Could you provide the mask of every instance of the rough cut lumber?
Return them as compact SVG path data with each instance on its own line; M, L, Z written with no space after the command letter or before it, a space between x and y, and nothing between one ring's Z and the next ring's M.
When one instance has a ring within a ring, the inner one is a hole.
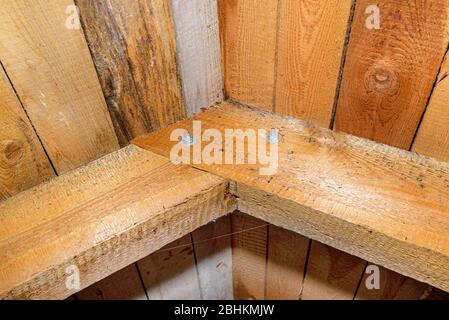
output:
M167 245L158 251L139 261L137 264L141 274L149 300L197 300L201 299L200 288L191 236L189 234Z
M224 78L225 84L225 94L227 98L231 98L246 104L256 106L264 109L273 110L273 105L275 78L275 66L276 42L278 7L278 0L267 0L263 1L257 0L218 0Z
M103 1L77 0L86 36L98 73L106 100L120 144L124 146L133 138L160 128L184 118L185 114L182 98L181 88L176 56L176 45L173 25L169 2L165 0L155 0L149 1L143 0L125 1L121 0Z
M298 300L302 291L303 285L305 266L310 240L296 233L271 225L268 228L268 234L269 238L268 245L267 262L265 299L270 300Z
M375 3L380 8L380 30L366 28L366 20L370 18L366 12L367 6L374 4L369 0L357 1L344 71L340 96L336 113L335 128L359 136L398 147L409 149L429 97L448 44L449 2L445 0L428 1L424 0L412 1L398 1L380 0Z
M135 264L131 264L131 265L123 269L96 283L76 294L76 297L80 300L148 300Z
M330 122L340 71L346 32L351 11L352 0L334 0L320 1L288 0L279 2L279 30L277 54L276 87L275 111L279 113L293 116L313 123L327 128Z
M274 176L259 175L259 165L207 165L203 163L194 166L221 176L232 181L231 190L238 198L239 210L276 225L293 231L382 266L445 290L449 290L449 178L449 165L435 160L343 133L334 132L308 124L299 120L278 116L259 110L224 103L194 117L202 122L202 130L212 127L223 132L225 128L254 129L264 129L279 128L282 138L279 148L279 170ZM174 128L192 129L192 119L181 122L155 133L134 140L135 144L167 157L176 142L170 141L170 134Z
M72 265L78 266L82 289L140 259L207 223L234 210L234 203L228 194L228 184L221 178L184 166L174 166L169 160L133 146L129 146L77 170L72 171L49 182L26 191L0 204L0 298L26 298L30 299L45 298L66 298L78 290L67 290L65 283L67 277L66 268Z
M422 122L413 145L412 150L421 154L428 156L430 156L443 161L449 161L449 109L448 105L449 101L449 51L448 51L438 76L437 82Z
M231 227L231 216L230 215L212 222L191 233L193 241L201 293L201 298L205 300L233 300L232 266Z
M40 142L30 123L1 66L0 67L0 159L0 202L5 199L42 182L54 176L55 174Z
M178 60L182 83L183 92L185 103L186 113L188 117L201 111L201 108L207 107L223 100L223 84L221 68L221 59L217 4L217 0L171 0L173 17L176 34L176 43Z
M2 2L0 9L0 59L17 92L20 99L58 174L71 170L118 149L117 140L84 35L81 29L70 29L65 26L70 15L66 13L68 6L73 5L73 0L44 0L26 1L12 0Z

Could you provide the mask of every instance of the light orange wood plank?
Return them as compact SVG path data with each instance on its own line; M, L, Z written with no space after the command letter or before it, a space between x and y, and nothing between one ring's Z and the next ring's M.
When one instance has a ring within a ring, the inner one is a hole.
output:
M65 22L71 17L66 12L68 6L73 4L73 0L46 0L24 1L11 0L13 1L3 1L0 7L0 58L48 154L58 173L70 170L118 149L118 144L91 57L83 33L81 29L68 29Z
M264 1L252 0L218 0L222 43L223 68L225 85L225 92L227 97L238 101L265 109L273 110L274 83L275 79L275 64L278 0L268 0Z
M234 294L234 298L238 300L252 300L256 299L260 300L265 298L265 284L267 244L267 223L263 221L239 212L232 213L232 231L234 234L232 238L233 270Z
M432 95L426 112L416 137L412 150L421 154L433 157L443 161L449 161L449 76L449 52L448 52L442 65L433 94Z
M448 44L449 3L445 0L428 1L422 0L412 2L380 0L376 2L380 10L380 30L368 29L365 24L370 15L365 13L367 7L373 3L368 0L357 1L343 76L342 86L336 114L335 129L405 149L409 148L422 115Z
M137 262L137 265L141 273L149 300L192 300L201 299L201 296L192 242L190 233L189 234L167 245L158 251Z
M0 202L5 199L49 179L55 175L50 163L41 144L18 99L14 92L2 67L0 66L0 133Z
M352 0L331 0L323 1L288 0L280 2L278 51L277 55L276 94L275 111L284 114L300 118L325 127L329 126L331 118L339 75L348 22L350 16Z
M135 264L129 266L90 286L82 291L77 293L76 296L79 300L147 300L144 288L141 281Z
M295 300L299 299L302 290L305 265L309 246L310 240L296 233L271 225L270 224L268 234L269 236L268 245L267 270L266 275L266 290L265 299L272 300Z

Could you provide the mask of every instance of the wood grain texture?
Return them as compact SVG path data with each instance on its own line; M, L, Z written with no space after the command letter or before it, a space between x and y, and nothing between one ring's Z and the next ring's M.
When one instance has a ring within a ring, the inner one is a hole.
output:
M81 30L66 28L66 20L70 17L66 13L66 8L74 2L70 0L37 0L33 1L3 1L0 7L0 30L0 58L52 162L58 173L62 173L80 166L103 155L118 149L118 145L104 99L86 42Z
M364 260L320 243L316 241L312 241L311 249L301 300L352 300L354 296L366 264Z
M409 148L424 110L448 43L449 4L446 0L428 1L422 0L411 2L382 0L376 2L380 10L380 30L366 28L365 22L370 16L364 12L371 2L367 0L357 1L338 105L336 113L335 128L339 130L405 149Z
M218 0L222 45L222 55L226 97L251 105L270 110L273 110L274 83L275 79L275 60L278 4L278 0L269 0L265 1L251 0Z
M172 18L168 1L160 0L147 1L143 0L132 1L112 0L105 1L75 0L79 7L85 33L91 50L115 129L121 145L126 145L130 139L163 127L183 118L185 113L176 57L176 44Z
M265 284L267 245L267 234L268 224L264 221L260 220L237 211L231 215L233 237L232 238L233 275L234 298L237 300L260 300L265 298Z
M449 166L445 163L392 147L349 135L314 126L299 120L274 115L260 110L224 103L198 115L193 119L202 121L202 129L215 128L223 132L225 128L254 129L279 127L282 140L279 146L279 165L277 173L272 176L259 175L260 164L248 165L195 164L194 166L234 181L232 190L237 197L239 210L276 225L302 234L313 239L405 275L449 291L449 243L447 230L449 226ZM174 127L170 127L138 139L132 143L166 156L177 142L170 141L169 137ZM192 129L192 119L176 123L176 128ZM255 148L253 144L248 148Z
M280 1L279 10L279 35L277 52L276 93L275 108L276 112L300 118L322 126L327 127L330 123L339 74L348 22L350 16L352 0L309 1L303 0Z
M5 199L53 177L55 174L42 146L17 97L14 92L4 71L0 65L0 115L0 202Z
M66 298L78 290L67 290L65 283L67 276L66 267L73 265L79 268L82 289L129 265L203 225L234 210L235 206L228 194L228 183L222 179L184 166L174 166L169 160L133 146L129 146L77 170L72 171L49 182L21 193L0 203L0 298Z
M77 293L76 296L79 300L147 300L144 288L141 281L135 264L131 264L131 265L90 286L82 291Z
M158 251L139 261L137 264L142 276L149 300L196 300L201 299L201 296L191 236L189 234L167 245Z
M386 269L382 267L379 267L380 274L380 289L369 289L366 285L367 278L371 273L365 273L356 296L355 300L422 300L427 299L429 294L432 289L430 286L410 278L405 277L395 272Z
M310 240L296 233L271 225L270 224L269 229L266 281L266 288L265 299L272 300L298 300L302 291L306 259L309 247Z
M200 112L202 108L207 107L223 100L223 82L221 68L221 62L220 41L218 19L217 4L217 0L171 0L174 24L176 33L177 53L187 116L190 117L194 114Z
M233 300L232 264L231 227L231 216L226 216L208 224L191 233L193 241L201 293L202 300Z
M449 52L448 52L442 65L435 87L425 114L423 120L417 133L416 139L413 145L412 150L421 154L433 157L443 161L449 161L449 132L448 128L449 118L449 76Z

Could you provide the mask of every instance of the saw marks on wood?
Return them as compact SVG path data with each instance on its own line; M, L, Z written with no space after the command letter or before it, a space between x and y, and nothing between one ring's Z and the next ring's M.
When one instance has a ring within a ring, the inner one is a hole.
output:
M117 0L103 1L77 0L87 39L91 50L115 129L121 145L126 145L132 138L164 127L185 117L179 74L176 57L176 45L172 19L168 1L162 0L147 1L143 0L127 1Z
M264 1L254 0L218 0L222 43L222 55L226 97L265 109L272 110L273 105L275 70L276 30L278 10L278 0L268 0Z
M69 16L66 12L68 6L74 3L70 0L53 0L13 1L3 1L0 7L0 58L48 154L58 173L70 170L118 149L118 143L84 36L81 29L70 29L65 26Z
M0 202L5 199L53 177L55 174L41 144L24 111L5 73L0 65L0 164Z
M170 134L174 128L184 128L191 133L193 120L201 120L203 131L210 128L219 129L223 136L224 129L237 128L242 130L279 127L282 139L279 145L279 167L275 174L268 177L259 174L260 164L230 165L201 163L194 166L234 181L234 188L230 189L239 197L238 206L241 211L278 226L294 231L338 249L427 283L445 289L449 281L447 270L449 259L449 252L447 227L449 223L449 168L447 164L402 150L343 133L317 127L296 119L279 116L260 110L223 103L190 119L152 134L136 139L133 143L168 157L176 141L170 141ZM256 148L253 141L248 148Z
M429 97L448 43L449 3L445 0L429 1L421 0L412 2L380 0L376 3L380 10L380 29L368 29L365 24L368 17L364 10L372 3L368 0L357 1L343 76L342 86L336 114L335 128L356 135L401 148L409 149Z
M169 160L133 146L129 146L83 167L56 178L51 181L21 193L0 203L0 298L65 298L75 292L66 288L65 281L67 277L66 268L71 265L78 266L80 273L80 285L82 289L129 265L203 225L234 210L236 204L227 196L228 184L222 179L185 166L174 166Z
M280 1L279 30L277 53L277 59L275 111L280 113L289 115L327 127L330 123L339 74L352 0L344 0L310 1L298 0Z

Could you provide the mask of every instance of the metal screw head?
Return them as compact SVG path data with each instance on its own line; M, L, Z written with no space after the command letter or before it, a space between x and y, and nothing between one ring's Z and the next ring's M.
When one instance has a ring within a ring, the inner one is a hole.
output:
M185 145L186 146L190 146L194 144L195 142L193 137L191 137L189 133L185 133L182 138L181 140L181 144Z
M281 137L279 133L279 129L275 128L272 128L268 134L267 139L268 137L268 142L271 144L278 144L280 142L281 138Z

